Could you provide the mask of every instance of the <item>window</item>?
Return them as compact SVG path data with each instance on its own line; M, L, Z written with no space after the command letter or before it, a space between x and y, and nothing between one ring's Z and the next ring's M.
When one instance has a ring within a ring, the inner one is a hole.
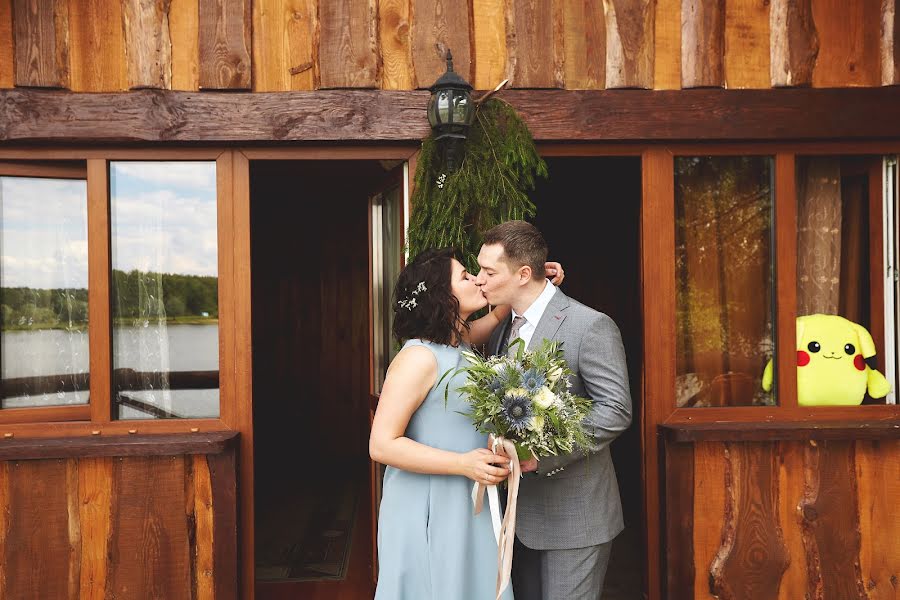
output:
M234 418L233 378L220 387L220 361L232 365L236 354L248 351L236 347L234 318L224 332L219 328L220 296L234 297L234 263L235 248L233 187L234 151L180 149L172 152L129 150L92 151L88 159L81 152L53 151L64 159L0 160L0 420L6 436L105 433L170 432L227 428ZM221 310L229 316L236 308L226 300ZM225 252L219 238L229 241Z
M819 369L818 361L828 359L828 365L855 362L854 370L872 369L886 375L896 389L896 347L892 342L896 328L896 307L894 265L896 258L894 208L896 200L886 167L893 161L877 156L832 156L799 156L796 163L797 219L797 288L799 397L800 405L828 403L828 398L817 397L812 390L840 385L841 373L837 368ZM840 316L863 328L833 338L825 332L818 333L812 324L828 322L803 318L815 314ZM883 396L876 385L860 387L863 403L895 402L893 393Z
M676 404L682 407L772 405L775 401L774 394L763 389L762 378L767 362L773 358L773 224L774 200L772 159L768 157L675 157L676 362Z
M896 403L898 362L897 185L896 156L818 155L781 155L779 165L790 165L777 174L773 157L745 155L677 156L673 158L675 245L675 408L776 406L799 407ZM824 323L841 323L853 336L833 340L819 332ZM791 384L786 395L778 395L778 364L786 375L796 376L796 393ZM852 399L843 391L850 374L859 379ZM796 348L789 347L784 331L795 335ZM780 338L785 345L780 360L775 351ZM837 370L838 361L849 369L848 374ZM776 199L776 180L783 193Z
M147 162L115 161L109 166L111 211L113 404L117 419L217 417L219 412L218 270L217 257L216 162Z
M38 169L34 171L38 176L0 176L0 366L2 370L2 409L87 404L89 395L87 211L87 188L83 165L72 168L72 177L53 176Z

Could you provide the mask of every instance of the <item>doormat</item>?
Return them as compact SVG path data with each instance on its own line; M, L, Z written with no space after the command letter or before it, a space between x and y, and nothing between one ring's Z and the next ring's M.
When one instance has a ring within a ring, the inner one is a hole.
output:
M307 499L314 503L302 537L288 549L283 565L256 566L256 579L263 581L281 580L286 581L341 580L346 576L349 561L352 537L358 502L356 486L350 481L338 482L323 482L316 492L316 499Z

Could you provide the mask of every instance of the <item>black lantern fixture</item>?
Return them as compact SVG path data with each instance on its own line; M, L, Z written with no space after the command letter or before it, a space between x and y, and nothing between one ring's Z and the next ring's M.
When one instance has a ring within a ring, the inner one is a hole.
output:
M428 107L428 118L435 135L435 140L442 154L448 172L453 172L461 160L464 143L470 126L474 117L475 108L471 96L472 86L453 70L452 54L448 48L447 55L447 71L429 88L431 95Z

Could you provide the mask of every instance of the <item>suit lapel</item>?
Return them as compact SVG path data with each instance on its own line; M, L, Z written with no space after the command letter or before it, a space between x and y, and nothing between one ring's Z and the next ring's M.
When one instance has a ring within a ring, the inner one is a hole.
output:
M553 339L566 317L565 310L570 304L568 297L561 290L557 289L552 297L536 327L528 346L527 350L533 350L537 344L540 344L543 339Z
M503 342L505 339L512 320L512 314L510 313L500 328L499 326L499 334L493 344L491 350L493 355L499 355Z

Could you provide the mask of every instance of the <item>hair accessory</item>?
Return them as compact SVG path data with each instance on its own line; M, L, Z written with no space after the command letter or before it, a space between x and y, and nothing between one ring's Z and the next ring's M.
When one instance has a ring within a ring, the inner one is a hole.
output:
M411 311L413 308L417 307L417 301L415 297L419 295L419 293L427 291L427 288L424 281L420 281L410 295L405 298L397 301L401 307Z

